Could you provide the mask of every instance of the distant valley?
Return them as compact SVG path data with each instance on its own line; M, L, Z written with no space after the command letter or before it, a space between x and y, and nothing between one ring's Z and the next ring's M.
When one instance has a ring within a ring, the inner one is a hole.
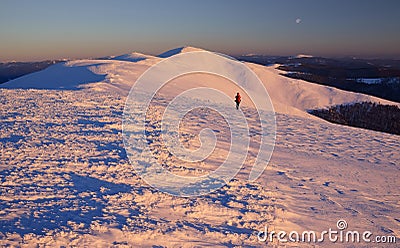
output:
M279 64L278 69L282 71L282 75L291 78L304 80L310 82L334 87L339 89L366 94L393 101L400 102L400 60L380 59L370 59L340 58L336 59L307 56L286 57L276 56L250 55L236 57L240 60L265 65Z

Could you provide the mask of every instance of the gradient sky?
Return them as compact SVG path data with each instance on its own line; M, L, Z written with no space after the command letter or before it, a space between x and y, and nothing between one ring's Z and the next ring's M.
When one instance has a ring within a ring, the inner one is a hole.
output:
M113 0L106 1L100 0L0 0L0 61L28 61L45 59L97 57L121 54L136 51L151 54L157 54L172 48L189 45L234 55L253 53L271 55L285 55L306 54L330 56L385 57L400 58L400 0L276 0L272 1L262 0L204 0L198 1L156 0ZM296 23L296 19L301 19L301 23Z

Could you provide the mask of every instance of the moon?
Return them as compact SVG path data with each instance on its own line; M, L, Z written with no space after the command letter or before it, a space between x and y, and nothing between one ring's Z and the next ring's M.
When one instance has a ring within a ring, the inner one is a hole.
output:
M299 18L297 18L296 21L297 24L300 24L302 20Z

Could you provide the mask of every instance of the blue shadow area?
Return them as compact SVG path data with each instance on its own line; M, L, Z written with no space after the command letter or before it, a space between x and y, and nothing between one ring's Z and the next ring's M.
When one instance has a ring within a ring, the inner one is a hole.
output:
M82 233L87 232L93 220L101 224L108 224L112 219L120 228L127 223L126 217L112 212L104 211L107 204L108 196L117 194L130 192L132 189L130 185L122 184L117 184L86 176L82 176L72 172L68 173L61 173L51 173L61 180L66 180L61 186L57 184L53 185L44 185L34 183L29 185L10 186L14 192L19 193L15 196L28 194L33 190L39 195L36 199L24 200L23 198L0 202L0 232L5 233L17 233L23 235L29 233L40 234L44 234L51 230L71 230L71 225L67 222L72 221L81 225L80 229ZM0 179L3 183L7 176L16 173L23 173L20 169L12 168L12 169L0 171ZM50 188L54 192L49 195L56 195L60 191L60 196L48 198L39 192L49 191ZM47 176L45 172L33 171L31 177L40 177ZM5 213L9 210L15 212L18 216L11 219ZM139 215L139 210L134 208L130 212L130 217ZM1 191L8 191L3 186Z
M0 85L0 88L17 89L56 89L75 90L79 89L79 86L84 84L104 81L107 75L100 75L92 72L89 67L102 65L101 63L97 64L93 64L81 66L68 66L65 61L51 66L41 71L29 74Z
M179 47L181 48L176 48L168 51L164 53L158 55L158 57L163 58L171 57L171 56L181 53L181 51L185 48L183 47Z

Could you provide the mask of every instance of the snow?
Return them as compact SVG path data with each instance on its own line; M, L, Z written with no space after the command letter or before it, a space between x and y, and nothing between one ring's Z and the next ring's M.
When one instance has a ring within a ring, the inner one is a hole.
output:
M88 87L98 91L118 91L122 94L128 92L134 82L145 70L149 68L149 63L154 64L155 60L145 60L134 63L125 61L113 60L76 60L53 65L44 70L30 74L24 76L10 81L1 85L1 88L18 89L62 89L75 90Z
M182 53L192 52L199 51L205 51L202 49L189 46L185 46L183 47L175 48L158 55L158 57L163 58L167 58L172 56L175 55Z
M358 82L369 84L378 84L382 82L382 78L361 78L357 79L357 83Z
M355 80L356 82L368 84L379 84L383 82L383 81L387 81L388 83L399 82L399 78L393 77L395 78L363 78L349 79L351 80Z
M133 62L137 62L145 60L152 60L153 63L159 61L160 61L160 59L156 57L150 55L146 55L141 53L136 52L132 52L134 53L125 54L113 57L112 57L109 59L116 60Z
M225 247L230 246L264 246L257 239L257 233L266 226L271 230L282 231L325 230L336 227L338 219L346 219L351 230L370 231L377 235L400 235L399 182L400 141L399 136L328 123L308 114L307 109L366 100L384 103L390 102L366 95L348 92L284 77L274 66L268 67L247 63L262 81L270 96L276 112L277 130L276 144L270 163L260 178L253 182L247 180L259 146L257 114L250 102L244 96L242 107L252 131L249 153L244 167L234 179L221 189L201 197L183 198L162 193L151 187L138 176L129 162L122 140L122 116L127 95L132 85L151 65L161 61L147 58L141 61L101 60L78 60L59 64L1 85L0 94L0 148L0 245L23 246L29 247L45 244L49 246L97 246L101 247L148 246L186 247L201 246ZM206 127L216 131L219 142L207 161L194 164L179 162L165 148L156 126L148 133L154 153L172 173L198 176L214 169L224 160L229 146L228 131L222 118L206 109L199 109L186 116L180 124L183 146L190 149L199 147L199 132ZM226 79L204 74L195 74L178 78L166 86L155 102L155 107L149 111L150 120L154 121L160 116L161 106L178 93L194 87L214 87L233 97L236 90ZM138 157L138 163L147 159ZM324 242L321 246L333 246Z
M148 69L153 65L159 63L163 59L136 53L135 57L131 54L114 57L112 60L78 60L65 62L53 65L44 70L21 77L10 81L0 86L1 88L18 89L71 89L90 88L97 91L108 91L118 92L122 95L127 95L134 82ZM308 109L322 108L333 105L364 101L368 101L379 102L389 104L398 104L392 102L363 94L344 91L335 88L306 82L301 80L291 79L279 75L280 71L276 69L277 65L269 66L263 66L250 63L246 63L257 75L262 81L272 100L275 110L280 113L297 115L310 117L307 113ZM188 89L197 86L207 87L211 86L224 91L228 94L233 95L235 91L228 89L223 85L219 85L221 78L217 79L208 77L207 75L196 75L196 77L185 80L177 80L170 83L174 86L169 87L169 94L173 94L183 89ZM164 53L168 54L189 53L203 50L198 48L188 47L183 47ZM147 58L133 63L129 61L120 61L124 58L139 58ZM222 69L229 73L235 73L228 64ZM215 66L211 64L207 66L211 69ZM244 105L250 104L244 101Z
M299 54L293 58L312 58L315 56L311 55L303 54Z
M104 75L91 72L91 67L100 66L100 60L99 62L95 62L90 65L73 62L64 62L53 65L45 69L45 70L26 75L22 77L9 81L11 83L6 83L1 86L3 88L21 88L28 89L32 88L37 89L77 89L80 84L90 83L95 82L100 82L104 80Z

